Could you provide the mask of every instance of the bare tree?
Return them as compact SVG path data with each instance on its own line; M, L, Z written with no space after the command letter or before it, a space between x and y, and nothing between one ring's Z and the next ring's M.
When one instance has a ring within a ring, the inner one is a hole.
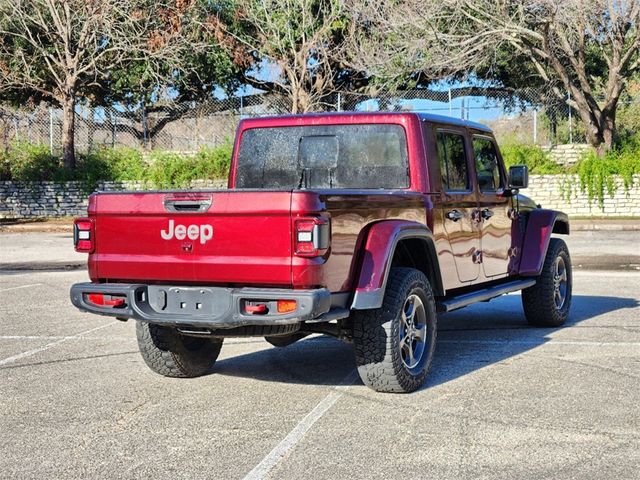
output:
M577 111L585 125L589 142L601 152L611 148L614 138L617 105L628 79L640 70L640 0L477 0L410 0L402 2L364 2L353 0L349 8L356 20L350 58L371 72L398 77L408 72L425 71L436 78L462 72L473 73L477 66L491 61L498 51L512 50L514 57L526 61L548 86L552 93Z
M146 64L151 70L156 65L178 58L180 50L188 46L182 44L184 19L194 4L194 0L0 0L0 90L32 92L42 98L58 103L63 108L63 125L62 140L65 167L75 168L74 127L74 113L78 95L89 92L92 86L108 76L110 69L129 61L147 60Z
M323 99L334 90L337 71L338 67L335 62L340 46L336 38L338 34L339 22L343 14L343 2L338 0L237 0L236 4L240 21L243 25L240 33L229 32L254 56L255 66L245 76L245 81L255 87L285 94L291 101L291 113L306 112L322 108Z

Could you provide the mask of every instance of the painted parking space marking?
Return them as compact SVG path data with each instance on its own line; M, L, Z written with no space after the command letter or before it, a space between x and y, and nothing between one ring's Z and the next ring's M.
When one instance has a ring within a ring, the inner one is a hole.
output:
M27 288L39 286L44 285L41 283L35 283L37 284L32 284L19 286L0 289L0 293L9 291Z
M318 420L323 417L344 394L347 389L355 382L358 377L357 370L354 370L341 381L339 386L336 387L315 406L289 433L266 457L244 477L244 480L261 480L267 477L271 470L295 447Z
M0 336L0 340L54 340L67 339L76 338L73 336L48 336L26 335L4 335ZM86 338L88 337L83 337Z
M579 346L640 346L640 342L609 342L583 341L543 340L474 340L438 339L438 343L459 344L501 345L528 345L537 346L556 345Z
M120 322L116 321L79 333L76 335L68 337L63 337L53 342L51 342L41 347L20 353L16 355L0 360L0 366L6 365L27 357L40 353L60 344L73 339L80 338L84 335L110 326Z

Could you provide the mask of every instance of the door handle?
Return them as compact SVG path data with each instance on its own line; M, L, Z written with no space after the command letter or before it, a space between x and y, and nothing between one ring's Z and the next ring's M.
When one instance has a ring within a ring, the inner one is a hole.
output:
M487 220L491 218L494 214L495 213L491 210L487 208L486 208L482 210L481 214L483 219Z
M206 212L210 207L212 203L212 196L208 194L178 194L174 195L167 195L164 199L164 206L166 210L173 213L180 212Z
M453 210L449 212L446 215L447 218L454 221L455 222L463 218L464 216L465 215L461 212L457 210Z

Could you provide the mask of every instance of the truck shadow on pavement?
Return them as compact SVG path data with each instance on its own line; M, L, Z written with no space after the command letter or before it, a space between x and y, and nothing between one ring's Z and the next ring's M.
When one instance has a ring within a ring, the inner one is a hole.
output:
M522 312L520 295L507 295L488 303L478 304L439 317L438 344L434 360L424 389L449 382L485 367L507 361L550 341L553 333L574 328L600 329L606 334L607 330L621 328L608 318L602 322L591 322L587 325L582 322L619 310L636 308L640 305L636 299L601 296L574 296L570 318L562 329L528 327ZM250 378L263 381L315 385L341 385L346 377L355 369L353 347L330 337L313 337L283 348L270 347L256 352L218 360L212 374ZM564 335L563 340L571 342L587 338L589 342L609 341L592 335Z

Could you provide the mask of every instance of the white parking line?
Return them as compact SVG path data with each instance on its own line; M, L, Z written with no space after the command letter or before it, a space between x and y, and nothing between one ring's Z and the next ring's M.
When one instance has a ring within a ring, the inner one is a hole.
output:
M102 329L120 322L115 321L108 324L97 327L80 333L76 335L67 337L63 337L53 342L47 344L41 347L31 350L0 360L0 366L12 363L23 358L31 356L49 349L55 346L65 342L72 339L79 338L83 335L89 333Z
M26 335L22 336L20 335L8 335L6 336L0 336L0 340L52 340L67 339L76 338L73 336L42 336Z
M337 401L344 393L346 389L354 383L357 378L357 371L353 370L350 374L341 381L339 386L333 390L311 410L281 442L255 467L244 477L244 480L263 480L269 473L286 455L290 451L295 447L310 429Z
M470 344L493 345L531 345L535 346L558 345L589 346L640 346L640 342L608 342L586 341L573 341L551 340L545 341L544 339L538 340L458 340L454 339L450 340L443 339L439 339L437 343L460 344Z
M3 292L20 289L38 286L44 285L42 283L38 283L36 284L23 285L21 286L13 287L2 289L0 289L0 293Z

